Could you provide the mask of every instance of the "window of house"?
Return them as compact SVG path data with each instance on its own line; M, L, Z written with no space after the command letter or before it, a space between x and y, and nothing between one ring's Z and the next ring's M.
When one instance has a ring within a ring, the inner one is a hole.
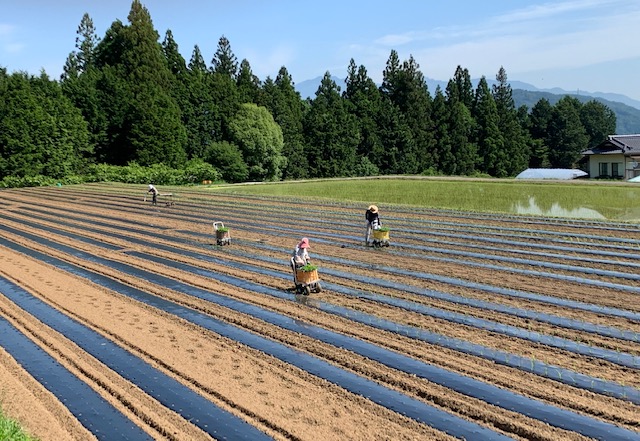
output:
M621 177L622 164L620 163L611 163L611 172L613 177Z
M609 164L610 163L599 163L599 176L608 176L609 174L608 168Z

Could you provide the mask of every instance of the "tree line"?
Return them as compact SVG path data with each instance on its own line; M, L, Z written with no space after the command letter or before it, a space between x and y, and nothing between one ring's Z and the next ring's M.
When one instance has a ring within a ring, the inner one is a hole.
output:
M414 57L402 61L394 49L387 60L380 87L370 78L365 67L350 60L343 92L326 72L313 98L302 99L284 65L275 78L260 79L253 73L248 59L238 61L227 38L222 36L209 64L196 44L188 63L181 55L170 29L161 42L148 11L139 0L133 0L126 24L117 19L100 39L88 14L84 15L78 27L75 50L69 54L60 80L51 80L44 71L38 76L0 69L0 178L47 176L55 179L86 174L86 170L103 170L107 167L158 167L194 171L186 176L231 182L402 174L514 176L528 167L574 168L582 150L593 147L615 131L616 117L612 110L595 100L584 103L565 96L553 106L543 98L531 108L516 108L505 69L501 67L491 88L483 76L474 89L468 70L459 66L443 91L439 86L432 95Z

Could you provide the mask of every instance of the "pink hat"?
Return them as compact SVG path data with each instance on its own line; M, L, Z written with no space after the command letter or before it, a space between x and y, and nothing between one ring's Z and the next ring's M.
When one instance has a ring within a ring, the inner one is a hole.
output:
M299 245L300 248L309 248L309 242L308 238L304 237L306 238L302 238Z

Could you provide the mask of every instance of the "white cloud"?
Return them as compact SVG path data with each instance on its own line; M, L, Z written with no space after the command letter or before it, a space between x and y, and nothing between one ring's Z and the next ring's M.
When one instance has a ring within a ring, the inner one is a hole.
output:
M285 45L281 45L264 52L259 52L254 50L248 49L244 51L242 56L238 56L240 59L245 58L250 62L253 73L263 79L269 76L274 79L282 66L288 66L293 59L295 51L293 47ZM289 72L290 76L293 73Z
M14 36L16 27L12 25L4 23L0 23L0 48L2 53L9 54L14 54L19 53L25 48L25 44L16 42Z
M640 3L618 0L572 0L560 2L548 2L508 12L469 26L454 26L412 31L399 35L387 35L377 39L372 46L386 49L390 46L398 51L404 60L410 53L417 60L426 76L441 79L450 78L458 65L468 68L472 76L494 75L501 65L505 67L508 73L587 66L608 61L626 59L640 56L640 45L636 44L640 39ZM370 55L374 51L370 48L366 52Z

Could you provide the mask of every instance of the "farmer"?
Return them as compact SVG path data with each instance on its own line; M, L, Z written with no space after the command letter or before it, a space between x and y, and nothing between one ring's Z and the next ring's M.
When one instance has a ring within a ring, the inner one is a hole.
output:
M378 207L375 205L370 205L366 211L365 216L366 220L366 224L365 245L370 245L370 237L372 229L380 229L381 224L378 212Z
M310 263L310 257L308 253L309 246L309 242L308 238L304 237L296 246L292 254L292 264L295 268L299 268L304 266Z
M155 205L157 204L157 197L159 193L155 186L151 184L149 184L147 193L152 193L152 204Z

